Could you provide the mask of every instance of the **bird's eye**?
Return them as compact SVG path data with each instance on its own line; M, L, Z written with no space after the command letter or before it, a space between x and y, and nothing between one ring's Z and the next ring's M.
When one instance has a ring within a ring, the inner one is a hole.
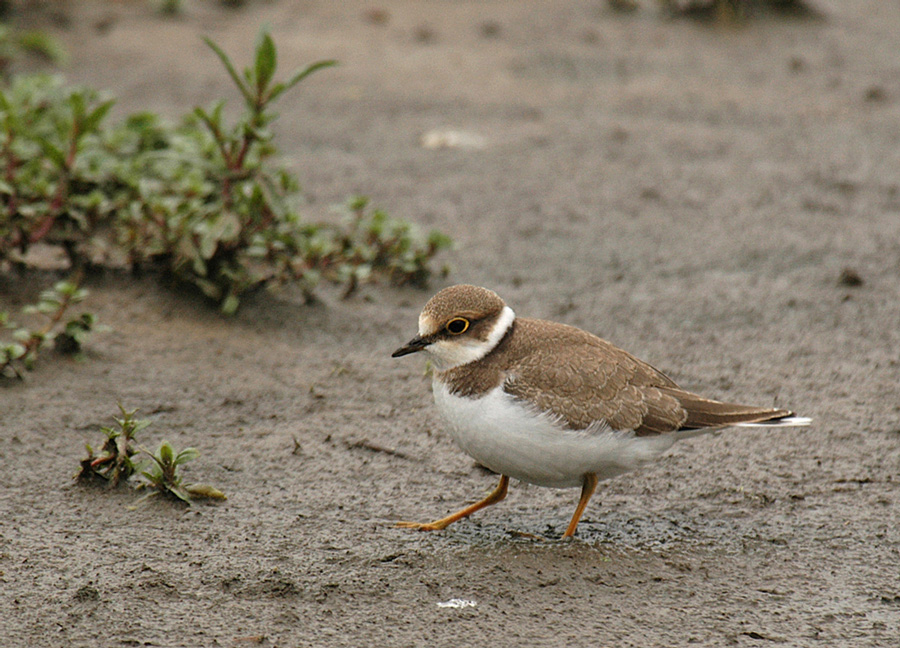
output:
M458 335L464 333L468 329L470 324L467 319L459 317L451 320L446 324L446 330L453 335Z

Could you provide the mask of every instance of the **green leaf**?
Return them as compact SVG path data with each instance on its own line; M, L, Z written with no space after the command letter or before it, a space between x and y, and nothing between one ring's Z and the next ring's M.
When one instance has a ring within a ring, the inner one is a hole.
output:
M370 199L366 196L361 195L357 195L352 197L348 200L347 206L350 211L355 212L361 212L368 206Z
M213 50L223 64L227 71L245 99L248 105L253 105L254 98L248 87L240 77L233 65L230 59L220 47L208 37L203 37L204 42Z
M453 239L449 236L437 230L434 230L429 233L427 241L429 246L434 250L437 251L445 249L451 249L453 246Z
M172 465L174 458L174 450L167 440L160 443L157 453L157 457L160 463L164 465Z
M239 306L239 298L234 294L229 294L222 302L220 307L223 313L227 315L233 315L237 310Z
M85 133L95 131L104 117L105 117L116 101L111 99L102 103L89 113L84 120L83 129Z
M137 433L138 432L144 429L150 425L152 421L146 420L138 420L133 422L133 428L131 432L131 438L134 438Z
M272 101L285 91L291 88L310 75L315 72L322 69L339 65L337 60L324 60L312 64L294 74L287 82L278 84L273 87L266 101Z
M43 299L38 304L29 306L23 309L23 312L29 313L33 312L37 312L45 314L51 314L58 310L61 306L61 303L57 300Z
M12 360L16 360L24 356L27 351L26 347L20 344L15 343L7 345L4 349L8 358Z
M201 119L210 131L217 139L221 137L221 116L225 101L220 100L213 103L208 111L200 107L196 107L193 112L194 115Z
M214 282L204 278L197 276L191 279L192 283L198 287L206 296L213 300L219 300L222 295L222 288Z
M169 485L168 492L175 496L189 505L191 502L191 498L189 493L182 487L178 485Z
M206 498L222 500L227 500L227 496L221 491L211 485L203 484L191 484L184 487L184 489L192 498Z
M174 465L180 465L186 463L195 459L199 456L199 452L196 448L192 447L188 447L178 453L174 461Z
M63 151L43 136L36 135L33 140L37 142L45 156L46 156L58 167L62 169L66 168L66 156Z
M260 31L256 48L255 65L255 77L257 89L257 97L263 97L266 90L274 74L277 64L277 56L274 42L266 27L263 27Z
M77 284L69 281L59 281L54 286L52 290L64 296L72 297L79 291ZM51 291L48 296L53 296Z
M62 64L66 62L68 58L67 52L60 44L57 40L41 30L31 30L18 34L18 39L20 47L26 50L43 56L55 63Z
M69 97L69 103L72 109L74 121L76 125L83 123L86 108L85 107L85 98L84 93L76 91L71 93Z
M200 234L198 244L199 255L205 260L208 260L212 258L218 246L218 239L210 232L205 232Z

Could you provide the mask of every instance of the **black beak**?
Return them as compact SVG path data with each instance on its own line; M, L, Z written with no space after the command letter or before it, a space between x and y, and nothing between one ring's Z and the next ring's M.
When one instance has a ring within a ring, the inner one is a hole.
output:
M420 336L416 336L405 345L393 352L391 357L396 358L420 351L431 344L432 342Z

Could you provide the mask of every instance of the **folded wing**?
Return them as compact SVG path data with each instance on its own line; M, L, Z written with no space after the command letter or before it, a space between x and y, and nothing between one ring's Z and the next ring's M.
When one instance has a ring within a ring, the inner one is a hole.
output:
M615 430L632 430L639 436L650 436L685 430L696 430L729 426L765 424L802 425L809 421L795 416L790 410L746 405L712 400L682 389L663 373L628 353L595 336L561 325L556 342L567 341L562 350L558 344L546 353L532 351L521 356L506 376L503 387L507 393L534 406L536 410L550 413L569 429L583 430L603 421Z

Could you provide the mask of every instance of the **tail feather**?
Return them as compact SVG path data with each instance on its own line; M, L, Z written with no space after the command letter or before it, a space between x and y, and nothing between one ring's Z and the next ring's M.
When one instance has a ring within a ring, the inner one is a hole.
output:
M762 428L781 427L801 427L810 425L813 418L797 416L792 414L791 415L764 421L739 423L735 425L738 427L758 427Z
M676 398L688 416L680 429L699 429L731 426L752 427L787 427L808 425L812 419L796 416L791 410L776 408L764 408L733 403L729 403L708 399L687 391L669 388L663 391Z

